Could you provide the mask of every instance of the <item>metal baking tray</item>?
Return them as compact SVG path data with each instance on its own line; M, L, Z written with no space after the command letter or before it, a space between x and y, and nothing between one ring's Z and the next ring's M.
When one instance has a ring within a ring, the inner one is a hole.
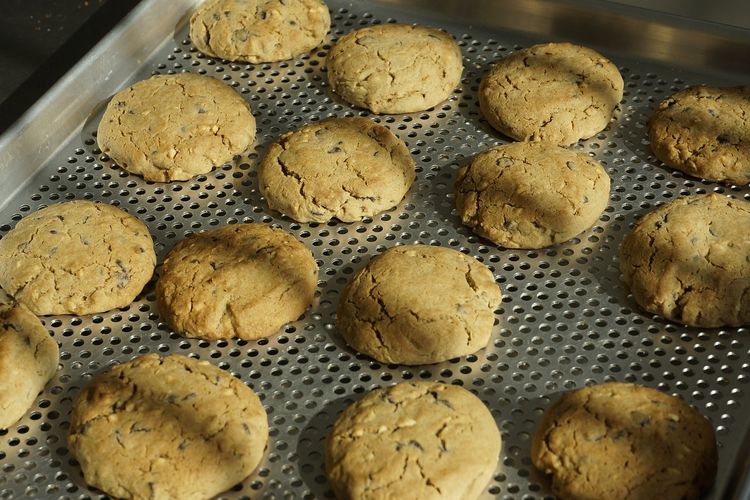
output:
M637 218L658 205L682 195L713 191L750 199L748 187L728 187L693 179L663 168L649 151L644 125L654 104L690 84L736 85L750 80L750 32L599 2L480 0L327 1L333 14L333 28L323 47L293 61L254 65L230 63L201 56L188 40L186 19L197 0L145 0L0 139L0 235L6 234L21 218L50 203L73 199L91 199L115 204L146 221L155 239L159 259L186 234L230 223L254 222L275 224L291 232L310 248L321 266L316 303L305 316L270 338L256 341L183 339L171 331L155 307L153 281L130 307L96 315L45 317L44 322L61 347L60 370L24 418L0 437L0 498L100 498L102 493L87 487L65 444L71 404L84 384L109 366L147 352L177 353L208 360L243 380L258 393L268 411L270 438L267 454L257 471L222 497L229 498L332 498L323 470L323 440L339 411L372 388L405 380L430 379L463 385L488 404L503 434L502 458L486 493L488 497L528 499L550 497L547 481L530 465L530 438L542 412L562 391L609 380L638 382L681 396L710 418L716 430L720 456L719 474L709 498L748 498L746 434L750 423L750 337L748 328L689 329L641 312L621 280L617 260L618 244ZM613 59L625 79L625 96L614 121L604 132L575 146L602 162L613 180L609 206L594 227L568 243L537 251L501 250L462 227L454 209L452 182L457 166L479 151L507 141L481 119L476 98L479 81L492 62L519 47L538 42L563 39L590 45ZM408 115L372 117L406 141L417 164L417 181L400 206L358 223L299 224L268 211L258 190L256 168L265 149L278 135L327 116L369 115L329 94L323 62L334 39L361 26L393 21L437 25L454 34L463 51L465 67L462 83L450 99L432 110ZM436 365L418 367L384 366L346 348L335 329L335 310L343 284L373 256L396 244L440 244L472 255L491 268L504 294L489 347L475 354ZM153 73L200 72L227 82L251 103L259 126L255 150L247 158L186 182L149 183L118 168L97 149L94 133L105 101L118 90Z

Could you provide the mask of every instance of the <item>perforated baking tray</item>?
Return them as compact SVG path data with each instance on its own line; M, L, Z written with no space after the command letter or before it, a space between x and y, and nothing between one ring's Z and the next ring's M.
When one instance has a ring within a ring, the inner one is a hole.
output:
M617 252L621 240L637 218L661 203L683 195L715 191L750 200L748 187L725 187L664 170L649 151L645 131L646 118L657 102L685 86L701 83L724 85L747 83L750 70L728 56L707 57L720 46L730 53L750 45L746 32L652 18L640 22L636 11L576 10L567 2L495 2L517 18L493 17L454 1L430 2L430 11L419 10L424 2L328 1L333 16L333 30L322 47L291 62L253 65L231 63L204 57L189 42L185 19L195 0L146 0L27 114L18 125L0 139L0 235L6 234L18 220L46 205L72 199L91 199L117 205L145 221L154 237L160 261L175 243L190 233L232 223L252 222L278 225L294 234L312 250L321 268L316 303L305 316L275 336L257 341L183 339L168 329L154 302L153 281L131 306L99 315L46 317L44 322L61 347L60 370L18 425L0 433L0 498L100 498L101 493L87 487L65 444L71 404L84 384L109 366L148 352L177 353L208 360L244 381L258 393L268 412L270 431L269 449L258 471L223 496L227 498L332 498L323 470L323 439L343 407L373 388L406 380L431 379L462 385L479 396L491 410L503 434L502 458L485 494L503 498L544 498L550 496L546 481L529 463L530 438L542 412L562 391L609 380L637 382L681 396L710 418L716 429L720 453L720 471L710 498L747 498L743 475L749 417L750 339L748 328L708 329L686 328L643 313L629 296L618 271ZM538 251L504 251L463 228L454 209L452 182L456 170L470 155L506 141L480 118L476 93L481 78L492 62L520 47L563 37L599 48L618 65L625 81L625 96L613 123L602 133L575 146L602 162L612 179L611 202L596 225L569 243ZM372 117L406 141L417 164L417 181L403 202L393 209L357 223L299 224L268 211L257 187L257 164L267 145L282 133L330 116L370 116L330 95L325 76L325 56L333 41L353 28L392 21L437 25L453 33L463 50L465 68L462 83L449 100L432 110L408 115ZM475 257L491 268L504 293L489 346L476 354L436 365L415 367L381 365L346 348L335 329L335 310L343 284L373 256L394 245L414 243L447 246ZM149 183L116 167L97 148L94 134L105 99L124 86L153 74L185 71L207 74L233 87L251 103L259 126L255 151L240 161L183 183ZM612 50L632 23L643 28L630 33L642 43ZM680 39L689 47L705 40L681 61L693 69L673 66L669 54L686 53ZM576 34L570 26L594 15L602 22Z

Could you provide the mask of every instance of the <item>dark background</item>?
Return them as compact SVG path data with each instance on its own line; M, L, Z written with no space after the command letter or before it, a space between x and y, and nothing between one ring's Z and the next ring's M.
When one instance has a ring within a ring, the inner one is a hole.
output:
M73 65L129 12L140 0L0 0L2 11L0 18L0 133L4 130L35 102Z

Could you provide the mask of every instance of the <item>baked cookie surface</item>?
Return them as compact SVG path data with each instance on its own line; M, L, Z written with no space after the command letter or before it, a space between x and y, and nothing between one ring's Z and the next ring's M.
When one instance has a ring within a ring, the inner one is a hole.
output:
M603 167L588 155L543 142L520 142L500 146L476 155L469 163L458 171L454 186L456 197L456 206L463 222L478 234L503 247L536 249L567 241L593 225L607 206L609 197L610 179Z
M717 452L714 432L710 422L696 410L678 398L654 389L626 383L605 383L565 393L545 413L533 437L531 455L534 466L552 476L552 491L562 499L661 499L665 500L696 499L710 488L714 481L717 465Z
M588 48L568 43L551 43L532 46L515 52L496 63L483 78L480 85L479 98L481 112L493 128L514 139L524 141L542 140L565 146L590 137L607 127L623 95L623 80L616 66L596 51Z
M102 312L130 304L152 277L156 261L153 241L146 225L137 218L111 205L79 200L51 205L27 216L0 240L0 287L38 315L65 314L88 314Z
M678 92L660 103L649 121L648 129L651 148L658 159L670 166L696 177L740 185L750 183L750 87L719 88L704 86L696 86Z
M403 498L418 499L454 499L471 500L479 497L495 470L501 449L501 437L493 416L480 399L461 387L433 382L420 381L403 383L384 389L376 389L344 410L335 423L326 443L326 472L334 491L339 499Z
M59 360L59 349L56 341L52 339L39 319L25 306L17 302L0 290L0 429L7 429L20 419L34 402L47 383L54 375L57 369Z
M211 339L238 337L244 339L256 339L274 334L286 323L297 320L312 303L317 285L318 267L310 251L289 233L261 224L233 224L201 233L193 234L178 243L168 254L161 269L156 288L156 294L160 310L172 328L184 336Z
M84 388L73 406L68 441L70 450L81 465L86 482L115 497L134 499L204 499L212 497L240 482L254 470L261 460L268 438L268 425L265 411L257 395L239 380L207 362L176 355L161 358L156 354L148 354L117 366L100 375Z
M369 262L367 266L354 275L343 291L337 310L337 328L346 342L353 348L381 362L412 365L435 363L472 353L486 346L489 340L494 321L494 310L500 302L501 294L491 271L478 261L455 250L425 245L409 245L391 248Z
M620 250L620 270L635 300L647 311L689 326L707 327L740 326L750 324L750 231L750 202L732 199L716 194L681 197L644 215L623 241Z
M190 36L197 49L205 54L233 61L244 61L252 63L271 62L286 60L311 50L320 44L329 30L331 21L328 8L322 0L208 0L201 5L192 16L190 22Z
M229 86L209 76L182 73L173 75L157 75L139 82L115 94L108 104L97 131L97 141L102 152L110 156L120 167L149 181L165 182L187 180L197 175L210 172L215 166L219 166L248 151L255 139L256 125L249 104Z
M300 222L326 222L334 217L345 222L357 221L395 206L402 200L415 178L415 165L407 146L386 128L365 118L331 118L304 127L281 137L279 141L271 145L259 168L259 187L270 208L279 211Z
M442 30L430 27L395 24L384 24L359 29L341 37L330 51L327 60L328 80L332 90L349 103L368 109L375 113L409 113L428 109L447 99L459 83L463 69L462 57L459 47L450 35Z

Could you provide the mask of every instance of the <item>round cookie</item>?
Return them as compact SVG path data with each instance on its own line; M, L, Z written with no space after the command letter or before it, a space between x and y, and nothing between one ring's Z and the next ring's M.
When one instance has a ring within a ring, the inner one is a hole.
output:
M318 267L310 251L286 231L259 224L233 224L201 233L191 235L178 243L168 254L161 269L156 288L156 294L160 309L172 328L183 336L209 339L230 338L255 339L268 336L276 332L286 323L297 320L313 302L317 283Z
M592 136L607 127L623 95L623 80L616 66L596 51L588 48L568 43L549 43L529 47L515 52L496 63L482 79L479 92L480 111L493 128L516 140L541 140L563 145L569 145Z
M454 186L456 197L456 206L463 222L478 234L503 247L512 248L538 249L569 240L594 224L608 204L610 179L603 167L588 155L543 142L518 142L497 147L476 155L469 163L458 171Z
M403 383L384 389L374 390L347 408L338 418L326 442L326 472L336 496L341 499L369 498L474 499L480 496L496 468L501 448L501 437L493 417L485 405L469 391L457 386L425 381Z
M0 287L37 315L98 313L129 305L142 290L153 274L156 258L152 238L144 223L120 209L110 205L80 200L52 205L27 216L0 240Z
M680 399L654 389L626 383L606 383L568 392L547 410L533 437L531 455L534 466L552 476L552 491L563 499L655 499L670 500L697 499L712 486L717 466L717 451L713 428L707 419Z
M436 363L472 353L486 346L489 340L494 321L494 310L500 302L501 294L491 271L475 259L455 250L425 245L409 245L391 248L371 261L367 266L354 275L343 291L337 312L337 327L346 342L353 348L383 363L414 365Z
M646 310L685 325L700 327L742 326L750 323L750 203L716 194L681 197L645 215L624 239L620 251L620 270L635 300Z
M59 359L59 349L57 343L52 339L39 319L25 306L17 302L0 290L0 429L7 429L22 417L57 370Z
M326 222L335 217L344 222L356 221L393 207L401 201L415 179L415 165L407 146L386 128L367 119L358 118L332 118L308 125L294 132L283 135L278 142L271 145L259 168L259 187L270 208L285 214L299 222Z
M145 180L163 182L187 180L197 175L208 173L216 166L232 161L235 156L245 153L253 144L255 137L255 121L248 103L233 89L213 77L183 73L172 75L157 75L137 83L114 95L108 104L98 128L97 138L100 149L121 167L129 172L142 176Z
M190 37L196 48L205 54L233 61L244 61L252 63L271 62L286 60L309 51L319 45L330 28L330 15L327 7L322 0L210 0L203 3L192 16L190 22Z
M443 30L429 27L397 24L383 24L359 29L341 37L329 53L327 60L328 81L333 91L350 103L370 110L375 113L409 113L428 109L447 99L460 82L463 66L460 49L451 36Z
M216 495L240 482L250 474L261 461L268 438L268 425L265 411L257 395L239 380L207 362L176 355L161 358L155 354L149 354L117 366L102 374L84 388L74 404L68 437L68 447L80 464L86 482L115 497L140 499L155 498L205 499Z
M690 175L711 180L740 185L750 183L750 102L750 87L719 88L704 86L696 86L680 91L660 103L649 121L649 137L651 148L657 158L666 164Z

